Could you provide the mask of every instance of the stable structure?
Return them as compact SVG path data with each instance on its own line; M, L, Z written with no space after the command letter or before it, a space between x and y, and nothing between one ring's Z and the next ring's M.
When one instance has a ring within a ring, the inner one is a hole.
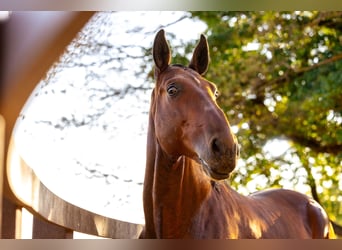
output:
M0 166L0 238L18 239L22 238L23 227L31 226L32 238L46 238L50 239L57 238L73 238L73 231L109 238L137 238L142 230L142 225L134 224L99 215L71 204L51 192L39 179L33 170L22 158L18 152L14 141L11 137L16 120L23 106L33 90L52 65L64 51L66 47L93 15L93 12L13 12L7 19L0 21ZM23 208L33 214L33 225L23 225L22 214Z

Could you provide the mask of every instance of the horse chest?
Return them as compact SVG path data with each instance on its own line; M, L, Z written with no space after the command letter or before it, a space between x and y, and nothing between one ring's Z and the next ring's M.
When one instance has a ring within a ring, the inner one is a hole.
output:
M224 188L219 185L212 185L211 192L201 200L196 197L192 197L190 196L185 199L179 199L178 202L167 202L169 201L166 196L164 202L159 203L156 215L155 213L157 233L161 238L210 238L238 238L240 232L239 227L240 217L237 210L227 207L227 205Z
M238 209L234 209L230 204L226 202L225 191L223 187L217 186L213 186L212 192L208 199L202 203L201 207L194 217L191 226L190 230L195 238L210 238L214 239L235 238L239 238L240 216L238 213Z

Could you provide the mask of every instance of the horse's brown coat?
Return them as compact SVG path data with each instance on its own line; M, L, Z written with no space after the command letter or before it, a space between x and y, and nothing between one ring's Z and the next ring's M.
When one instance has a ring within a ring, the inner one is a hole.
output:
M216 102L216 86L202 77L208 67L209 57L207 42L204 35L195 49L194 54L189 66L170 65L171 54L162 29L156 36L153 49L153 56L155 64L156 87L152 92L147 143L147 155L143 197L145 217L145 228L140 238L328 238L332 233L329 228L329 221L325 212L315 201L304 195L294 191L277 189L259 192L248 196L240 195L222 180L228 177L235 167L238 154L237 141L230 128L228 121Z

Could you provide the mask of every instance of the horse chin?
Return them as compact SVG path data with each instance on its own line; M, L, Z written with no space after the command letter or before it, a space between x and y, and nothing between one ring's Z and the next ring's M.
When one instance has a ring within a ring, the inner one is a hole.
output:
M229 178L230 174L231 173L219 173L214 171L210 171L210 177L215 180L219 181L220 180L224 180Z
M210 177L215 180L219 181L220 180L224 180L229 178L231 172L219 172L215 170L211 167L209 165L206 161L200 158L199 159L199 160L205 173Z

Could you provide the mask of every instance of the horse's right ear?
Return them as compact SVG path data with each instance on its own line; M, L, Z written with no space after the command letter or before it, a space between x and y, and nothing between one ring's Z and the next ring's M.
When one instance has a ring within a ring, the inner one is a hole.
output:
M165 70L168 66L170 64L171 58L171 54L170 49L165 37L165 33L163 29L161 29L156 35L153 46L153 58L155 65L155 77L157 78L159 74Z

